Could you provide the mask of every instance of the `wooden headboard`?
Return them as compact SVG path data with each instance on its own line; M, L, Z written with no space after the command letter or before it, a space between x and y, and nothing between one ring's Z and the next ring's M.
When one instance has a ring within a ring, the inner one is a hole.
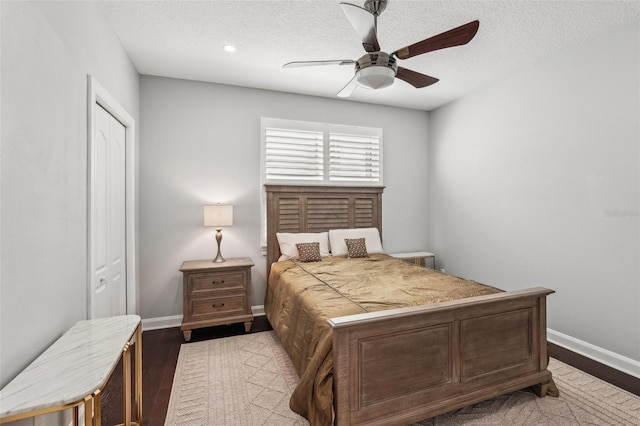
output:
M323 232L334 229L377 227L382 237L382 194L384 187L356 187L265 185L266 193L267 225L267 274L269 273L271 264L280 258L280 251L276 236L277 232L299 233L304 232Z

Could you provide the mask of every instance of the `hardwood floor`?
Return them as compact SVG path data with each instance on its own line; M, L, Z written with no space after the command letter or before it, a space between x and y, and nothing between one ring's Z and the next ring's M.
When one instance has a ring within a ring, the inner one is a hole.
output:
M626 390L636 395L640 396L640 379L630 375L621 372L613 368L578 354L559 346L553 344L549 344L549 348L550 356L585 372L593 376L597 377L618 387Z
M163 426L167 410L175 370L180 347L184 342L183 336L178 327L143 332L143 426ZM550 344L550 352L551 356L599 378L640 396L640 379L631 376L555 345ZM122 367L119 365L113 374L102 395L102 424L108 426L122 423ZM236 335L244 333L244 325L240 323L227 326L222 326L193 330L191 342ZM270 330L271 326L264 316L255 317L250 333Z

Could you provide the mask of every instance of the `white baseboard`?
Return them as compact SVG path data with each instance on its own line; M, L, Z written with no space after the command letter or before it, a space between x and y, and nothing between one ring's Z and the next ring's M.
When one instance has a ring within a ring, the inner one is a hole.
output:
M258 306L253 306L251 307L253 315L256 316L264 316L265 314L264 309L264 305L256 305Z
M181 315L175 315L173 316L169 316L152 318L144 319L142 321L143 331L147 331L168 328L174 327L178 327L181 325L183 316ZM265 315L264 310L264 305L258 305L250 307L254 316L261 316Z
M179 327L181 325L183 316L181 315L175 315L173 316L169 316L153 318L143 319L142 320L143 331L155 330L160 329L175 327Z
M640 362L599 347L564 334L551 329L547 329L547 337L548 341L571 351L579 354L598 362L635 377L640 378Z

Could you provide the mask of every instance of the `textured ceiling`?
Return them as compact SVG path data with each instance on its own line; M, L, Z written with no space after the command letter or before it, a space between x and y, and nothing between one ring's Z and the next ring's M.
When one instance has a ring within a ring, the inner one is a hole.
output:
M358 37L341 9L339 0L251 1L102 1L98 3L141 74L171 77L335 98L336 94L353 76L352 66L329 66L285 69L281 66L289 61L343 59L357 59L364 53ZM480 28L475 38L467 45L429 53L399 62L401 66L439 78L440 82L426 88L416 89L397 79L391 87L377 90L358 88L348 100L428 110L433 109L489 85L511 73L624 26L640 20L640 1L466 1L428 1L389 0L387 8L378 19L378 37L383 51L389 52L476 19L480 20ZM225 43L237 47L237 52L228 53L223 50ZM598 52L593 52L594 61L598 61ZM364 1L351 1L361 6Z

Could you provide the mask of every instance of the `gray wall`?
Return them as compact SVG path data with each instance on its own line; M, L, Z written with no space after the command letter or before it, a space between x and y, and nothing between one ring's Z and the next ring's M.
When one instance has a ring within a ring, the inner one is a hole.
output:
M87 74L92 74L137 120L139 104L139 77L123 48L106 21L87 3L62 3L1 2L1 147L0 324L0 387L4 385L43 351L75 322L86 318L87 230Z
M394 251L427 249L427 148L428 120L426 112L222 85L156 77L141 76L140 202L140 305L143 318L155 318L182 314L182 290L180 266L184 260L213 258L216 252L213 228L202 227L202 205L216 202L234 204L234 226L223 230L222 252L225 257L250 256L256 265L253 269L253 305L263 305L266 280L266 261L260 250L260 116L384 128L384 148L383 243L386 250Z
M639 235L640 156L640 42L639 25L635 24L552 58L532 68L515 74L496 85L434 111L430 116L429 181L430 195L430 244L448 273L471 278L509 290L542 285L558 292L549 297L548 326L555 332L550 337L603 360L620 365L640 376L640 244Z

